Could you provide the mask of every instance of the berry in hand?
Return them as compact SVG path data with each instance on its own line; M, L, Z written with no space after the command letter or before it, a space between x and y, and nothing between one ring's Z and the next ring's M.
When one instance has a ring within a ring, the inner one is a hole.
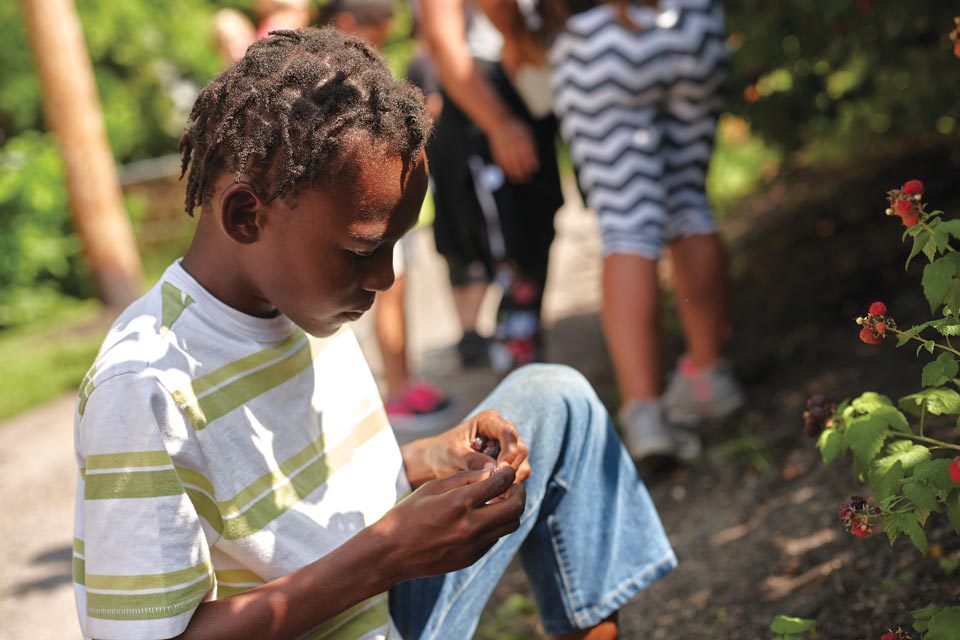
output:
M500 445L498 440L478 435L472 441L471 445L474 450L495 459L497 459L500 453Z

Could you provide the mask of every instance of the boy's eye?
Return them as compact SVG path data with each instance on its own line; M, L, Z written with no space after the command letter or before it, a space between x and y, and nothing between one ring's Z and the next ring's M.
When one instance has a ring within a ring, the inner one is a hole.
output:
M371 258L374 254L374 252L364 252L349 250L347 250L347 254L356 262L362 262Z

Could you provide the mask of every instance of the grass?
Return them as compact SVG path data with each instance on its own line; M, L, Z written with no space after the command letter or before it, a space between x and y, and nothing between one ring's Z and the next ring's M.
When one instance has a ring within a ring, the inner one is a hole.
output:
M65 302L63 306L41 323L0 334L0 419L11 417L31 407L41 404L62 394L76 389L94 359L103 337L103 330L82 330L77 328L93 324L104 310L98 302Z

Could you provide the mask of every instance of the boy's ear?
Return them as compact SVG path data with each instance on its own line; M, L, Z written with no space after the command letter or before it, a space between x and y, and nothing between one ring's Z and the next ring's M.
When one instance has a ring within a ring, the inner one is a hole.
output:
M263 203L259 195L251 184L244 182L230 184L223 192L220 199L220 221L224 230L229 237L240 244L252 244L259 239L261 222L260 218L263 210Z

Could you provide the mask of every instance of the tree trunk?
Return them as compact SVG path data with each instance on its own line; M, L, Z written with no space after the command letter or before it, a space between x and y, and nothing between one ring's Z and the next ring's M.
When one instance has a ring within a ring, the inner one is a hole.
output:
M143 279L142 268L129 219L126 214L113 157L108 142L91 63L73 0L19 0L34 55L36 68L42 85L45 115L49 126L56 136L65 166L68 192L74 224L81 238L88 262L95 276L103 301L110 307L119 308L127 305L139 295Z

